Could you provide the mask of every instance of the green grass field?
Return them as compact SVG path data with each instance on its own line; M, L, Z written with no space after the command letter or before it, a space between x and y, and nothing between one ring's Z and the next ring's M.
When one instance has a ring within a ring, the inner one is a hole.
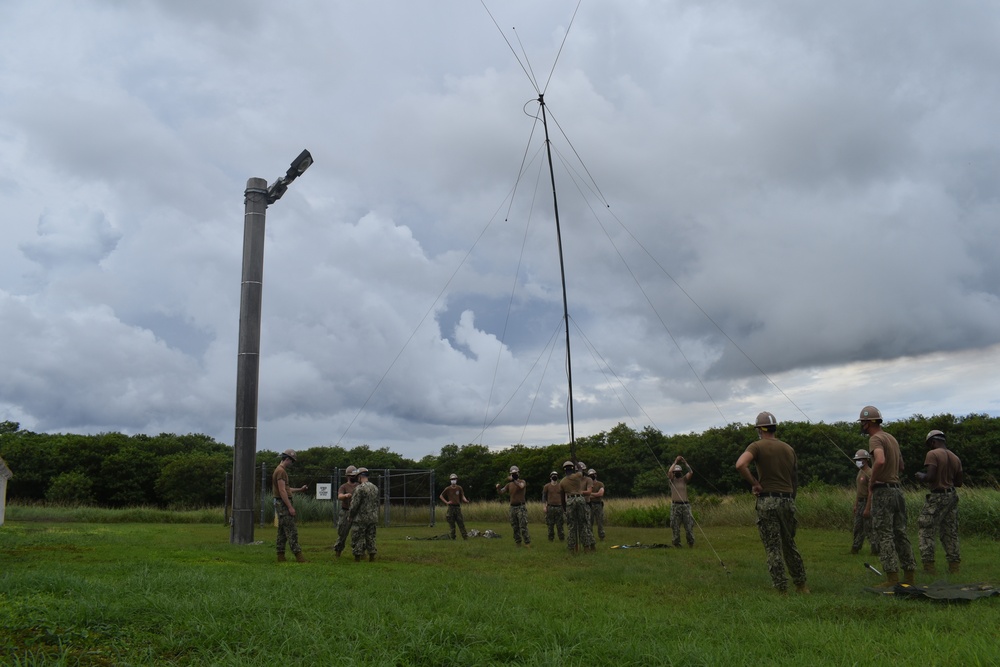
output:
M470 519L467 527L499 531L504 539L473 538L466 542L412 540L447 532L443 521L434 527L380 529L378 561L357 563L348 555L336 560L330 549L336 537L330 525L310 523L299 528L308 563L275 563L273 527L256 528L256 545L230 546L227 527L197 523L70 523L12 520L0 529L0 662L5 665L756 665L995 665L1000 661L996 632L1000 624L1000 598L960 604L894 599L863 592L879 579L861 566L866 556L848 556L850 536L845 530L801 529L798 537L813 594L779 597L771 588L753 521L743 526L706 526L694 549L610 549L610 544L670 543L667 530L612 527L596 554L569 555L561 542L548 543L542 524L532 524L532 549L515 549L506 524ZM963 537L962 581L1000 583L1000 560L992 538Z

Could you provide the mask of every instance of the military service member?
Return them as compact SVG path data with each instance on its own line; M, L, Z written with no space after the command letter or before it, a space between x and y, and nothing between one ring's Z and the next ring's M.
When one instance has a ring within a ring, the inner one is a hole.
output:
M508 494L510 499L509 518L513 533L516 546L521 546L522 540L525 547L530 547L530 539L527 521L527 510L525 505L526 495L526 481L519 478L519 469L516 465L511 467L507 480L507 484L503 485L497 484L496 488L499 495Z
M306 562L298 542L296 515L292 500L292 494L296 492L305 492L308 488L307 484L296 488L289 488L288 468L297 461L296 452L291 449L286 449L280 456L280 462L272 474L273 503L278 522L276 543L278 562L286 562L286 542L298 562Z
M354 490L358 486L357 477L357 470L353 465L349 465L346 471L347 481L340 486L338 490L338 499L341 503L341 508L338 523L338 539L334 546L336 556L339 558L346 545L346 541L350 531L351 525L349 513L350 505Z
M454 473L449 476L449 485L440 494L439 499L447 505L447 510L446 519L449 526L451 540L456 540L456 523L463 540L467 540L468 537L463 518L461 506L462 502L468 503L470 502L464 493L462 487L458 485L458 476Z
M916 564L907 532L907 516L904 496L900 484L900 474L904 466L898 443L894 437L882 429L882 415L875 406L865 406L861 411L859 419L861 433L869 437L869 450L873 458L873 463L866 506L864 514L871 517L873 534L879 558L887 578L881 587L893 587L899 582L898 573L901 566L904 571L904 583L913 584Z
M557 527L559 541L564 541L564 515L561 495L557 472L553 470L550 474L550 482L542 488L542 499L545 515L549 541L554 541Z
M759 533L767 555L767 566L775 589L784 595L787 590L786 566L798 592L805 594L809 593L804 565L795 543L797 524L795 513L795 497L797 490L797 458L793 448L776 437L777 420L772 413L763 412L758 415L755 423L759 439L749 445L736 464L736 468L743 478L751 485L753 493L757 496L756 505ZM758 478L754 477L749 468L751 462L756 464Z
M378 487L369 481L369 472L367 468L362 467L357 470L359 483L353 493L349 509L349 518L352 525L352 551L356 562L362 560L363 555L367 552L369 561L374 561L377 553L376 536L379 502L379 492Z
M592 480L591 487L591 494L589 498L588 504L590 512L590 527L593 534L595 524L597 528L597 535L602 542L605 538L604 521L604 499L606 487L604 483L598 480L596 470L592 468L587 471L588 477Z
M678 455L673 463L672 470L669 480L671 491L671 505L670 524L672 532L672 543L674 547L681 547L680 534L680 527L683 522L688 546L693 548L695 541L693 530L694 522L687 491L687 486L693 475L693 471L682 455ZM688 469L685 473L682 463Z
M567 546L570 553L575 553L579 544L586 551L596 551L596 543L592 533L587 515L587 498L590 493L590 489L586 482L590 480L583 475L584 466L580 463L578 468L571 460L563 463L564 476L560 482L560 488L564 511L566 515L568 533Z
M866 517L864 513L869 492L869 485L871 474L871 456L867 450L859 449L853 457L858 473L856 479L856 493L853 508L854 523L853 528L853 538L851 554L859 554L866 537L869 542L872 556L877 554L877 548L873 539L871 517Z
M939 430L931 430L925 440L928 450L924 463L927 472L917 472L915 477L929 487L924 506L918 519L918 544L924 571L935 574L935 555L936 537L940 535L950 573L959 573L960 555L958 529L958 498L955 487L962 487L964 473L959 457L947 448L945 434Z

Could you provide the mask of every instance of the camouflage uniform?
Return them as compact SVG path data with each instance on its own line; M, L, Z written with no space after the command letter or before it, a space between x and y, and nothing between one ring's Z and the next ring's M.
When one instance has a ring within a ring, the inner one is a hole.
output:
M528 516L525 504L526 494L526 481L519 479L512 479L507 484L497 489L500 494L508 493L510 498L509 518L513 533L515 544L519 546L523 543L530 546L530 536L528 530Z
M885 573L897 574L901 566L904 571L911 572L915 569L916 565L911 544L907 535L907 514L904 496L899 484L899 471L901 464L901 457L898 443L894 437L882 430L870 436L870 449L874 456L876 449L882 449L885 461L878 479L872 478L872 490L870 494L872 529L879 558Z
M926 564L933 564L937 536L939 535L945 551L946 559L952 568L960 562L960 555L958 531L958 496L955 489L956 484L961 486L962 478L962 467L960 459L944 446L928 450L924 463L929 468L933 465L936 472L933 479L925 479L931 486L931 492L927 494L924 506L918 519L918 544L922 562Z
M590 515L589 526L593 534L595 524L597 528L597 534L601 540L605 540L604 519L605 521L603 496L598 498L590 500L588 504ZM596 493L605 486L602 482L594 480L592 486L592 492Z
M899 487L882 486L874 489L871 495L871 519L879 558L885 572L899 572L900 565L904 571L914 570L916 566L911 545L906 532L907 516L904 494Z
M924 506L918 519L919 549L923 563L933 563L937 536L939 535L945 552L947 563L960 563L960 555L958 529L958 495L953 489L947 492L927 494Z
M756 503L758 530L767 555L767 567L775 588L782 591L787 588L788 578L785 573L786 564L793 582L798 586L804 585L806 581L806 573L801 556L796 547L795 540L797 525L795 502L791 497L758 497Z
M367 552L372 558L377 553L376 538L376 530L378 518L379 500L379 488L364 478L362 482L355 489L351 501L349 513L352 529L351 537L353 554L357 559Z
M693 546L695 541L694 534L694 520L689 501L674 501L671 503L670 520L670 524L672 532L672 543L674 547L681 547L681 538L680 533L681 525L684 526L686 536L689 546Z
M286 541L288 546L293 554L301 554L301 549L298 540L296 521L295 517L291 515L284 503L280 498L275 498L274 503L275 512L278 518L277 537L276 543L277 553L283 555L286 549Z
M867 504L868 488L871 471L871 467L866 464L860 469L856 478L856 499L854 510L852 553L859 553L866 537L870 545L870 551L871 555L877 555L877 546L873 534L871 517L864 517L864 511Z
M553 481L543 487L542 500L545 505L545 516L549 542L555 540L556 528L560 542L565 539L564 528L564 514L562 506L559 485L557 481Z
M576 551L578 543L582 542L584 549L593 549L596 544L589 522L587 500L582 494L587 478L583 476L581 471L564 476L559 485L565 495L565 509L568 528L567 546L569 551Z
M335 552L339 555L344 549L346 545L346 541L351 529L351 522L349 513L350 507L350 501L342 501L340 513L337 527L338 539L334 546ZM338 490L338 495L343 494L353 494L354 490L357 486L356 482L347 481Z

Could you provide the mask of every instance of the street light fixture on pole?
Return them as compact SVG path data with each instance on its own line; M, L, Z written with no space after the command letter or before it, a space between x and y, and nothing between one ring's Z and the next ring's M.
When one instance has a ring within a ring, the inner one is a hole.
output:
M266 179L249 178L245 193L245 212L236 398L231 537L231 544L248 544L253 542L254 526L253 513L260 344L263 262L266 207L281 198L290 183L303 173L314 162L308 150L304 150L291 164L285 175L268 187Z

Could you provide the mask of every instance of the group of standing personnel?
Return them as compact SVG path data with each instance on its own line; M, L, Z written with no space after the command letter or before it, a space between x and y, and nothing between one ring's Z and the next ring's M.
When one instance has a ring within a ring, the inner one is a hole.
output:
M858 420L862 434L869 437L869 450L858 450L853 459L859 470L856 481L852 554L859 553L865 538L869 540L872 553L878 557L887 578L879 587L892 587L900 583L898 571L903 570L903 584L914 585L916 563L907 532L907 512L901 482L904 464L897 439L882 429L882 413L872 405L862 409ZM759 439L749 445L737 460L736 468L756 495L757 524L767 557L767 566L775 589L782 593L787 592L788 578L786 568L799 593L809 593L803 561L795 543L796 530L795 503L798 482L796 454L791 446L776 437L777 421L773 414L762 411L755 420ZM942 540L950 573L959 573L958 504L956 489L962 485L963 473L960 459L947 448L945 434L937 429L928 433L925 441L928 451L924 461L925 471L917 472L914 477L929 488L918 522L919 549L924 572L935 574L935 549L937 536ZM756 464L757 477L750 470L750 463ZM675 530L675 545L679 536Z
M379 491L377 486L369 481L369 472L367 468L350 466L346 469L347 481L339 487L337 496L342 506L337 528L338 539L334 546L335 555L339 558L345 547L349 532L355 561L361 561L366 553L369 561L374 561L377 553L376 536L379 501ZM302 554L297 535L296 514L292 500L292 493L307 491L308 486L304 485L293 489L288 486L288 468L297 461L296 451L288 449L280 455L280 462L271 476L275 510L278 523L276 544L278 562L286 561L285 551L287 543L298 562L307 562Z
M874 405L862 408L859 419L861 433L869 438L869 450L859 449L853 457L857 469L852 554L859 553L867 537L873 555L877 555L886 577L883 587L896 586L902 568L904 584L914 584L916 561L907 533L907 511L901 484L904 464L897 439L882 429L882 414ZM797 527L795 500L799 484L796 451L777 437L778 420L766 410L756 417L757 439L737 458L736 469L749 484L756 499L757 524L773 586L781 593L787 593L789 576L798 593L809 594L805 565L795 542ZM915 478L929 489L918 521L919 551L925 573L935 574L935 549L938 536L942 542L950 574L960 572L957 489L964 482L961 460L947 448L945 433L933 429L926 436L925 470L915 473ZM594 523L600 540L605 538L603 505L605 489L595 470L569 460L563 463L563 478L554 470L541 492L549 541L565 540L570 552L596 550ZM340 558L350 532L355 560L375 560L379 493L366 468L347 467L347 481L337 490L341 508L335 554ZM297 461L292 449L284 451L272 477L277 530L277 560L283 563L287 544L298 562L305 562L298 540L292 494L308 490L307 484L293 489L288 485L288 468ZM693 519L686 487L694 472L683 456L678 456L670 468L671 507L670 520L674 547L681 547L680 528L684 527L689 548L694 546ZM511 467L505 484L496 484L497 494L509 496L509 518L516 546L531 547L526 505L527 485L517 465ZM468 539L460 504L469 502L454 473L438 498L446 505L451 539Z

